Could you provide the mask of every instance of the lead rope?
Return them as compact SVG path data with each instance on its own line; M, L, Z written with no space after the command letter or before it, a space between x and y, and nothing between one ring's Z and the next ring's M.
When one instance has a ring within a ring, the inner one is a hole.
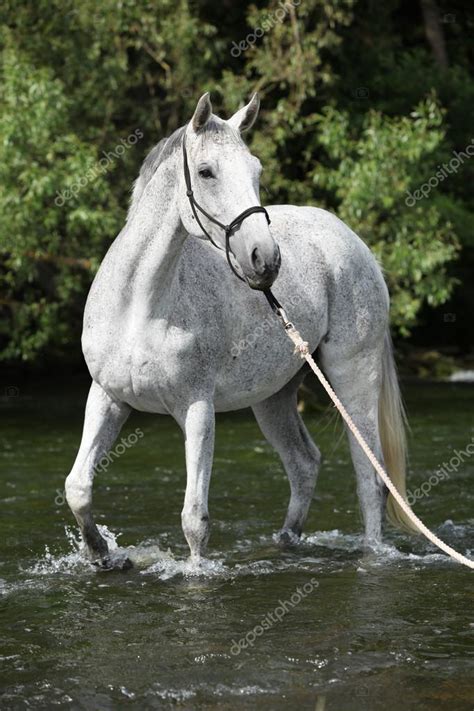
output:
M368 445L346 409L339 399L328 381L312 357L307 343L289 320L284 310L269 289L264 292L270 305L283 324L286 333L295 346L295 353L299 353L302 359L306 361L319 380L343 418L345 422L376 471L394 498L407 515L428 540L458 562L474 570L474 562L445 543L424 525L395 487L387 473L381 465Z

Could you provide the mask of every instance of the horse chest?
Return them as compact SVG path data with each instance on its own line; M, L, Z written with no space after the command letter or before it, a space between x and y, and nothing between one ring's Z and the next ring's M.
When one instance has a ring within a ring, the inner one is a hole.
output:
M163 404L166 411L171 411L177 401L181 398L183 393L195 389L199 376L199 370L196 360L196 340L193 335L169 326L166 330L150 338L134 344L129 356L129 378L133 397L137 403L146 408L156 410L158 405Z
M196 366L196 341L192 334L184 332L180 329L155 323L142 330L140 334L123 327L119 336L115 337L106 347L87 349L86 358L92 377L108 392L114 397L129 404L139 410L168 413L172 410L175 401L183 390L192 388L199 370Z

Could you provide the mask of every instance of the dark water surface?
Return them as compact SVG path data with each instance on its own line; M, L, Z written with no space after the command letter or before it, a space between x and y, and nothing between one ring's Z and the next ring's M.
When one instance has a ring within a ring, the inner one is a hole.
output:
M206 574L194 575L186 561L187 549L179 526L185 479L183 445L180 431L170 418L134 414L121 434L125 439L138 428L144 434L95 480L95 510L100 524L109 526L111 538L130 550L136 568L124 573L98 573L82 560L74 540L75 530L61 490L79 443L87 384L52 382L8 388L1 399L0 564L1 625L0 630L1 709L121 709L314 709L321 711L364 709L474 709L473 654L474 618L472 572L446 559L427 544L388 531L384 549L369 556L362 551L354 479L340 425L326 412L306 414L305 419L325 458L302 544L295 550L279 550L271 536L283 522L289 487L277 458L264 441L250 412L219 416L210 506L213 526ZM412 427L410 489L417 488L474 439L473 386L459 385L409 385L404 388ZM430 491L416 503L416 510L439 535L463 553L474 556L474 456L465 456L448 476L434 478Z

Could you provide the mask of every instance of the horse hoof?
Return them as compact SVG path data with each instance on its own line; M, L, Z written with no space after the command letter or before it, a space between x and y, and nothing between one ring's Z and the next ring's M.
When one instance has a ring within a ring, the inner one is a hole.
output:
M291 530L281 530L277 536L277 542L280 546L285 548L287 547L291 548L297 546L300 540L299 536Z
M118 571L125 571L129 570L133 568L133 563L128 557L124 556L106 556L94 562L94 564L98 570L103 572Z

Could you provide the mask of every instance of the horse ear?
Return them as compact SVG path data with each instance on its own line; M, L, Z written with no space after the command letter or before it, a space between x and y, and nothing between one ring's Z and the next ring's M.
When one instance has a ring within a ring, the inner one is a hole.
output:
M258 115L260 105L260 101L257 93L254 93L249 103L234 114L227 122L235 129L241 132L245 131L252 127Z
M212 113L212 104L211 104L209 92L207 92L203 95L202 95L197 104L194 114L192 118L192 126L196 132L203 128L209 119Z

